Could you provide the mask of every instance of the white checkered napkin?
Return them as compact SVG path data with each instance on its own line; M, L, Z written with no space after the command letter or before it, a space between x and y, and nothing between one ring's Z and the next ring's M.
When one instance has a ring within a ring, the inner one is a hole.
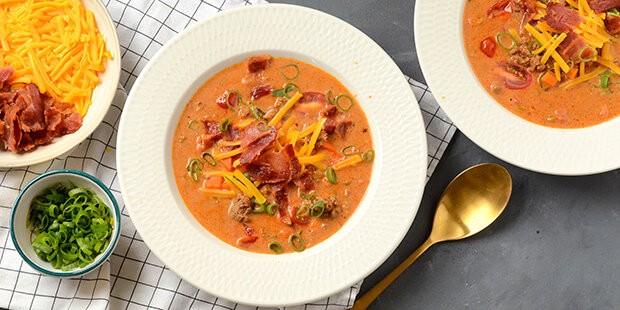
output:
M181 279L163 265L146 246L136 231L124 206L116 170L116 138L120 117L126 97L125 91L120 87L110 110L97 130L71 154L40 164L23 168L0 170L0 309L249 309L258 309L254 307L240 305L206 294ZM56 169L72 169L84 171L95 176L108 186L118 201L122 211L122 229L119 242L109 261L105 262L101 268L83 277L74 279L60 279L41 275L22 260L9 237L9 217L11 207L20 190L33 178L47 171ZM216 13L224 9L257 3L263 1L229 0L102 0L110 12L117 28L121 45L122 65L121 85L126 89L130 89L141 71L155 52L177 33L198 20ZM427 132L429 158L427 178L431 175L455 131L454 127L439 107L426 86L411 79L407 78L420 104ZM283 309L344 309L353 305L361 282L340 293L320 301L297 307L287 307Z

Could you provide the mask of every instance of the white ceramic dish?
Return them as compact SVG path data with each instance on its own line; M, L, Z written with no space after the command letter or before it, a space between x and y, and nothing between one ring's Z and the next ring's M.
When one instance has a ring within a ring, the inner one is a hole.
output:
M541 126L522 119L505 109L490 96L480 84L471 69L464 50L462 34L462 18L465 0L451 1L418 0L416 4L414 22L416 46L421 66L428 84L441 107L460 130L474 142L490 153L508 162L526 169L550 174L565 175L581 175L598 173L620 168L620 117L595 126L577 129L557 129Z
M368 275L392 253L410 227L418 208L426 179L427 154L425 129L419 108L411 89L396 65L380 47L360 31L333 16L303 7L270 4L252 6L220 13L185 30L168 43L149 63L137 80L125 106L119 130L117 160L123 197L134 224L143 239L156 256L182 278L210 294L240 303L262 306L277 306L301 304L329 296L348 287ZM258 254L240 250L219 240L200 225L186 208L178 192L171 166L171 144L174 130L183 109L196 90L217 72L250 56L263 53L284 57L292 57L317 66L332 74L356 95L369 120L376 151L372 177L366 196L356 212L341 230L324 242L300 253L277 255Z
M277 306L301 304L329 296L348 287L368 275L386 259L401 241L413 221L421 199L426 178L427 155L424 125L418 105L411 89L396 65L380 47L357 29L334 17L308 8L286 5L267 4L222 12L187 29L169 42L149 63L137 80L125 106L119 129L117 159L121 187L127 208L138 232L155 255L179 276L206 292L232 301L259 306ZM171 166L171 144L174 130L183 109L196 90L217 72L250 56L263 53L284 57L292 57L317 66L332 74L356 95L369 120L376 150L372 177L366 196L356 212L343 228L326 241L300 253L277 255L258 254L240 250L219 240L201 226L189 212L178 192Z
M105 7L99 0L81 0L82 5L87 9L91 10L95 17L98 29L102 35L106 44L106 48L112 53L113 59L109 60L105 63L105 72L99 74L100 83L93 92L91 105L88 112L84 117L82 126L77 132L57 138L50 144L38 147L31 151L17 154L10 151L0 151L0 168L28 166L50 160L59 156L73 149L93 132L101 122L106 114L113 100L118 84L120 77L120 49L116 31L114 24Z
M20 193L15 202L11 211L10 228L11 237L16 249L25 261L33 268L45 274L57 277L78 277L97 269L109 256L113 251L117 243L120 234L121 220L119 207L113 195L103 183L94 177L81 171L69 170L55 170L44 173L28 183ZM35 252L31 244L33 236L26 224L29 213L30 206L35 196L39 195L46 189L54 186L59 183L68 186L70 182L79 187L83 187L90 188L106 205L109 209L114 221L113 233L108 246L106 250L95 258L93 262L86 266L67 271L58 270L52 267L51 263L43 261Z

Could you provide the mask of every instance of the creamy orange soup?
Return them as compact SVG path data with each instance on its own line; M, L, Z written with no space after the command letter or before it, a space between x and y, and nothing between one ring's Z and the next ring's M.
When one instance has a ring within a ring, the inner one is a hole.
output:
M372 137L366 116L352 94L331 75L312 65L291 58L274 58L269 55L257 55L249 58L218 73L204 84L189 101L180 118L174 134L172 161L178 189L187 207L201 225L224 242L245 250L262 253L284 253L304 250L323 241L340 229L353 213L363 198L370 180L374 156Z
M463 22L463 34L465 50L473 71L481 84L494 99L511 112L522 118L540 125L559 128L576 128L592 126L612 119L620 115L620 95L618 59L620 55L620 45L617 34L620 30L620 17L615 10L606 8L603 1L568 1L564 4L530 0L471 0L465 2ZM570 4L578 2L592 5L574 7Z

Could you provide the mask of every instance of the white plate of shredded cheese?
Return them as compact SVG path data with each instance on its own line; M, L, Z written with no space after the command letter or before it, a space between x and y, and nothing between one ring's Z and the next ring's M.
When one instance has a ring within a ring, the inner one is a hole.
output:
M76 132L56 138L49 144L36 147L28 151L16 153L6 150L0 150L0 168L27 166L50 160L70 151L91 134L101 122L111 104L117 89L120 76L120 49L115 27L104 5L99 0L81 0L80 2L85 10L79 15L84 18L83 27L79 32L66 30L62 34L57 31L55 18L30 33L30 28L19 33L28 33L36 42L23 45L37 55L36 59L27 58L15 60L19 64L25 64L29 73L33 63L36 68L33 73L27 74L26 79L17 82L30 82L38 86L41 91L59 101L71 103L74 109L82 114L82 125ZM84 104L78 103L75 95L84 93L84 79L80 77L70 81L76 75L82 75L81 67L80 63L102 63L105 70L95 75L89 75L87 79L96 85L90 98L93 104L88 104L86 99ZM0 24L0 36L3 36L2 32L16 32L9 20L21 18L33 23L36 18L36 11L42 7L35 3L32 9L35 15L30 17L17 10L2 17L6 23ZM71 41L76 42L94 42L97 32L101 34L100 38L105 43L105 51L94 51L82 48L85 44L72 45ZM75 2L69 2L61 5L64 14L75 14ZM12 1L0 4L0 8L15 5L30 5ZM96 56L107 52L111 58ZM59 45L47 48L46 42ZM65 50L64 45L75 46L75 48ZM10 65L10 59L4 59L4 65ZM64 21L73 21L68 16ZM62 45L56 41L63 39ZM55 95L60 90L63 95ZM69 6L65 11L62 5ZM54 87L55 91L45 90ZM81 18L76 15L66 15ZM75 94L68 95L73 90ZM23 68L14 68L19 71ZM96 28L90 27L92 23Z

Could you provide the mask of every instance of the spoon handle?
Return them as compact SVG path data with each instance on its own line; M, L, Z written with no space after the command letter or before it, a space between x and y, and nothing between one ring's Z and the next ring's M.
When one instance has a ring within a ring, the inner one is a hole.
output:
M432 245L436 242L429 238L415 251L404 261L371 289L364 295L355 302L353 306L350 310L362 310L367 308L388 286L422 254Z

